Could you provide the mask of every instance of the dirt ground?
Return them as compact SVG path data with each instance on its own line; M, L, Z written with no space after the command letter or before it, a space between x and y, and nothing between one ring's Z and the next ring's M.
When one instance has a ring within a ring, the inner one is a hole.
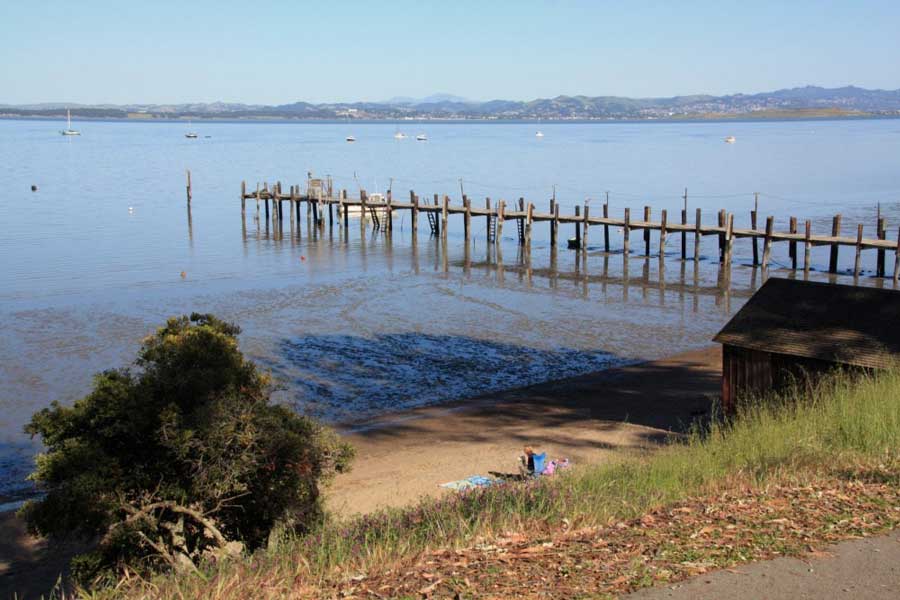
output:
M553 458L567 458L577 465L602 461L615 453L641 451L658 445L673 431L682 431L693 420L708 414L711 402L718 392L721 360L719 347L712 347L663 359L436 406L395 414L339 428L358 449L352 472L339 476L324 493L329 509L344 515L370 512L380 507L408 505L423 496L443 493L438 484L492 471L515 472L523 446L529 445ZM21 522L11 513L0 513L0 600L7 600L15 591L28 598L49 590L75 550L73 546L50 546L27 535Z

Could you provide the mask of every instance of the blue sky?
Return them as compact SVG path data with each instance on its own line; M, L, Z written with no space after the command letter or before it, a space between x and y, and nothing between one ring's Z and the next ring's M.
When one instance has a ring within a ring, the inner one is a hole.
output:
M103 103L214 101L281 103L299 101L372 100L446 92L477 99L528 99L566 94L645 96L763 91L808 84L900 89L900 1L673 2L583 1L448 1L322 2L248 0L124 2L3 0L0 24L0 103L57 102Z

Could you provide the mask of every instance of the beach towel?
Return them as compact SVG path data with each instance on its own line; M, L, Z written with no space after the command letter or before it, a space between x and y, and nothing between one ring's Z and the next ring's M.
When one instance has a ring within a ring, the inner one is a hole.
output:
M465 490L480 487L486 487L496 483L500 480L493 478L479 475L475 475L464 479L441 484L440 487L451 489L457 491Z

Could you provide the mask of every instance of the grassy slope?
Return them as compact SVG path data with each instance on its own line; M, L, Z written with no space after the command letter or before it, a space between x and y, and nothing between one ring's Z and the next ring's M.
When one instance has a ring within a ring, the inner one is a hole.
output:
M151 582L135 582L126 586L135 596L237 598L253 595L276 597L289 592L317 597L319 586L360 573L410 561L431 548L460 548L516 531L533 533L568 527L587 527L640 516L653 510L697 496L791 478L797 480L859 464L887 465L896 472L900 437L900 371L857 383L841 377L815 391L812 398L787 398L764 409L747 410L730 426L715 425L649 457L623 460L615 464L582 467L567 474L531 484L502 486L438 501L428 500L411 509L386 511L347 522L330 522L314 533L302 538L285 537L249 559L208 567L204 578L189 576L159 576ZM98 597L122 595L122 588L114 594L99 592Z

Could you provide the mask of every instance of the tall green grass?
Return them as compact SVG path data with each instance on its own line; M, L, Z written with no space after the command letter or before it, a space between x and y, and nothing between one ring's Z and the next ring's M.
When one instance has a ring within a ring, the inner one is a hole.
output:
M275 536L267 549L243 560L207 566L203 576L160 575L149 582L137 581L123 586L136 596L238 598L250 595L272 597L364 572L371 568L382 568L429 549L470 545L508 531L542 532L566 523L573 528L633 517L659 506L735 484L761 484L775 477L803 475L863 463L899 464L900 452L900 369L872 378L836 374L811 390L802 388L746 405L733 420L712 422L649 456L624 458L608 464L584 466L552 478L527 483L498 486L437 500L423 500L413 508L387 510L347 521L331 520L304 537ZM102 598L111 592L101 591L95 594Z

